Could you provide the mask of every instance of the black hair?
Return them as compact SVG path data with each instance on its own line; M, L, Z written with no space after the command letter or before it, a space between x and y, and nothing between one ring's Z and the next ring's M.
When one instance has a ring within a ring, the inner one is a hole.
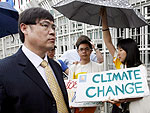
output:
M81 44L88 44L91 50L92 48L92 44L87 40L80 40L80 42L78 42L77 49L78 49Z
M82 40L84 40L91 41L89 37L85 35L81 35L76 42L76 48Z
M128 68L132 67L136 67L142 64L141 60L140 59L140 52L138 48L137 44L133 39L129 38L125 39L122 39L118 42L117 47L119 47L123 49L127 54L127 55L124 62L122 63L125 64L126 64Z
M47 19L54 22L54 18L53 17L50 13L50 12L44 9L39 7L34 7L36 8L31 8L27 9L20 14L19 17L18 26L18 30L20 37L21 42L24 43L24 34L21 30L20 28L20 24L23 23L27 25L32 24L36 24L36 22L41 20L42 19Z

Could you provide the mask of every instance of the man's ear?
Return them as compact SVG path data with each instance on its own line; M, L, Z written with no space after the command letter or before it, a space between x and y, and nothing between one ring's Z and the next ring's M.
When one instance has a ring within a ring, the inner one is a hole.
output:
M21 22L20 27L21 31L25 34L23 35L27 34L27 30L28 26L26 24L22 23Z

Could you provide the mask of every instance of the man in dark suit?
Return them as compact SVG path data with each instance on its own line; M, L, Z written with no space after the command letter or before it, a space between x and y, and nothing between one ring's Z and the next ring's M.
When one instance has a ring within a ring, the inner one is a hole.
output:
M19 19L19 32L20 38L23 43L23 45L17 53L0 61L0 113L70 113L68 102L68 98L65 86L63 79L61 67L53 60L48 58L46 52L52 47L54 47L55 40L56 38L54 20L53 16L46 10L41 8L30 8L21 13ZM43 60L47 61L49 66L52 70L54 76L60 88L63 95L61 99L63 98L67 112L58 112L58 108L55 97L52 93L50 85L55 85L53 84L49 84L45 74L44 68L40 65Z

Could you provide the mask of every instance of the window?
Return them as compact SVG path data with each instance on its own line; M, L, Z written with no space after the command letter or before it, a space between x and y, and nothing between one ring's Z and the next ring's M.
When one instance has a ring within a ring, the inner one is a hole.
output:
M101 52L102 50L102 44L97 44L97 46L100 50Z
M123 32L124 34L123 29L124 28L118 28L117 31L117 37L123 37Z
M61 51L62 55L64 51L63 49L63 46L61 46Z
M148 26L148 47L150 47L150 26Z
M150 63L150 49L148 52L148 63Z
M21 0L21 5L23 5L23 0Z
M67 51L67 45L65 45L65 51Z
M150 16L150 6L147 6L147 16Z

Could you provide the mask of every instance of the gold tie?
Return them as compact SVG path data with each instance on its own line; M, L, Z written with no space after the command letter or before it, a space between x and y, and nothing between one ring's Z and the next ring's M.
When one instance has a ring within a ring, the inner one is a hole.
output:
M52 71L48 65L47 61L43 60L41 64L42 67L45 68L46 75L49 86L52 93L56 101L57 107L57 109L58 113L68 113L68 112L64 99L62 92L57 82L56 83L56 79L55 79L53 74Z

